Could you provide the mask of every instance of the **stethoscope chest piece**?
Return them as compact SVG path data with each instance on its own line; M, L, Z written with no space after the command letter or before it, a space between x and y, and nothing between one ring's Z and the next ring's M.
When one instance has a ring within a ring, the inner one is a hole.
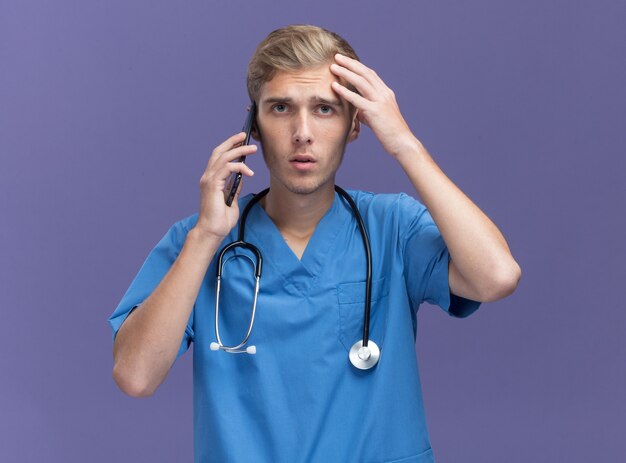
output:
M377 364L380 357L380 350L376 343L370 339L367 346L363 346L363 340L360 340L355 343L350 350L349 354L349 358L353 366L362 370L369 370Z

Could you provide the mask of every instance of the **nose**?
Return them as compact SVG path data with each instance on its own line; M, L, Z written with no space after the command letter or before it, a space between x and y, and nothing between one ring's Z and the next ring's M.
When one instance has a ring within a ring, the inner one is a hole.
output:
M313 143L313 136L310 122L309 117L307 113L303 111L304 112L299 113L295 119L292 138L293 143L297 145L305 144L309 145Z

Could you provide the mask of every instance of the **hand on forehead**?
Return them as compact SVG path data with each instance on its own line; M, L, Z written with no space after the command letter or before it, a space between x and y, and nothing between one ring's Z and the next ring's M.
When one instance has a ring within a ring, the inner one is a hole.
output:
M257 103L263 104L275 102L293 103L298 102L339 105L343 106L348 104L347 100L333 88L332 83L337 82L347 86L351 86L345 78L335 75L331 70L332 61L316 66L303 68L291 71L281 70L277 71L271 79L262 85Z

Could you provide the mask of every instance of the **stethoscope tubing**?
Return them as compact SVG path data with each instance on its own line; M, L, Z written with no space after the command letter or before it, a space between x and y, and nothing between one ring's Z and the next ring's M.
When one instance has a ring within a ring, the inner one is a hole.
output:
M232 353L256 353L256 347L252 346L242 350L249 338L253 327L257 304L260 278L262 273L262 255L258 248L250 243L244 242L245 228L247 217L252 207L269 192L269 187L254 196L248 203L243 211L239 222L238 239L224 247L218 256L217 269L215 320L215 328L217 343L211 343L211 350L220 349ZM223 346L219 333L219 300L224 262L224 257L227 252L238 247L250 250L256 256L256 263L250 257L243 255L253 263L255 275L255 289L251 320L244 340L236 346ZM359 369L369 369L377 364L380 353L378 346L372 341L371 349L368 349L369 335L372 276L372 262L370 242L363 220L354 201L345 190L335 184L335 189L350 205L361 235L366 257L366 288L364 314L363 336L362 340L356 342L350 351L350 360Z
M372 267L371 248L366 228L365 227L361 216L355 203L346 191L335 184L335 189L350 205L354 213L360 232L365 250L366 258L366 289L364 315L363 340L363 346L368 347L369 335L370 313L371 297Z

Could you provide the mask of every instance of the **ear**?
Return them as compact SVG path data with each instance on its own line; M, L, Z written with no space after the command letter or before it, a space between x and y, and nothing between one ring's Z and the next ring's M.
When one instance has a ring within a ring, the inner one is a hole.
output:
M360 132L360 122L358 119L358 108L355 108L355 111L352 118L352 122L350 130L348 134L347 143L349 143L357 139Z
M256 120L253 124L250 134L253 139L259 142L261 142L261 140L260 131L258 130Z

